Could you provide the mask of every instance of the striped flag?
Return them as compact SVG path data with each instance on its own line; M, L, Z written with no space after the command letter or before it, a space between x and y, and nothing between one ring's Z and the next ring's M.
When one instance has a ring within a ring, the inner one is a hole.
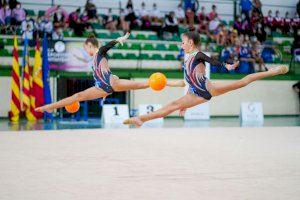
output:
M11 99L10 106L9 119L13 122L18 122L21 109L20 96L20 68L18 58L18 43L17 38L18 37L14 36L13 59L12 68L12 72L11 91Z
M33 110L37 107L43 106L44 104L43 84L42 75L42 60L41 56L40 43L38 38L37 43L35 50L35 61L34 66L32 72L32 77L30 80L30 104L31 104L30 108L30 112L34 115L35 119L39 119L43 117L43 113L41 112L36 112Z
M31 96L32 80L33 82L31 74L29 61L28 46L28 39L25 39L24 50L24 70L23 85L23 89L22 87L23 93L23 111L25 111L26 117L29 121L36 121L36 118L32 112L31 107L31 100L30 96Z
M49 82L50 76L49 66L48 57L48 43L46 35L44 35L43 42L42 62L43 79L44 89L44 104L48 104L52 103L51 96L50 86ZM53 118L52 113L49 113L45 112L44 115L44 120L52 120Z

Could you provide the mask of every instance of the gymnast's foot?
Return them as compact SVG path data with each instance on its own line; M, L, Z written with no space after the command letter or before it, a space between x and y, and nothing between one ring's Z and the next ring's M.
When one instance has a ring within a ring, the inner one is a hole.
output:
M167 84L169 87L185 87L185 84L184 80L171 80L173 81L168 81Z
M143 121L142 121L137 117L134 117L127 119L123 121L123 124L128 125L134 125L138 128L142 126L143 125Z
M276 75L282 74L286 74L289 70L287 66L285 65L281 65L283 66L280 66L269 69L269 71L273 71Z
M38 112L45 112L52 113L53 111L53 109L52 109L47 105L44 106L35 108L35 111Z

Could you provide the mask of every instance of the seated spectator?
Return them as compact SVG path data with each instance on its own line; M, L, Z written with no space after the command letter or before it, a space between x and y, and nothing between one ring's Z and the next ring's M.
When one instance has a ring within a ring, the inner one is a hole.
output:
M251 22L250 24L249 22L246 18L244 14L242 14L242 34L251 35L252 37L253 33L253 30L251 26Z
M235 29L233 29L230 34L229 40L230 42L230 44L236 44L236 42L239 38L238 37L238 31Z
M141 7L141 9L139 11L139 17L141 21L141 28L142 30L149 29L151 25L149 13L145 8L145 2L142 2Z
M221 24L216 14L214 18L215 19L213 19L209 22L209 26L208 28L210 37L214 40L217 41L219 36L220 29L219 28L220 24Z
M251 49L249 45L246 41L244 41L239 52L239 59L241 62L241 64L238 69L240 73L250 73L254 71L255 59L253 57ZM242 62L247 63L249 64L247 65L242 65Z
M193 26L194 28L194 23L195 13L191 10L193 9L188 8L186 11L185 16L186 14L186 19L190 30Z
M290 33L292 22L291 18L289 16L289 12L286 12L284 20L283 33L287 34Z
M297 12L296 11L293 19L292 22L292 27L294 30L299 28L300 26L300 20L299 16Z
M169 15L166 16L165 20L165 24L164 31L169 32L173 34L177 34L179 37L179 30L177 18L176 19L175 14L172 10L169 14Z
M263 16L262 11L262 4L260 0L253 0L253 8L252 12L254 13L258 13L259 16Z
M157 5L155 2L153 5L153 9L150 13L151 23L153 26L153 23L156 24L161 22L161 16L162 18L160 10L157 9Z
M215 19L218 15L216 11L217 8L216 5L212 5L212 10L208 15L208 17L210 21Z
M130 32L130 27L129 23L126 19L127 14L125 10L126 9L121 9L120 12L120 21L121 29L123 30L124 34L128 32Z
M34 31L34 23L33 19L32 21L30 17L26 15L25 19L21 24L21 28L22 32L29 31Z
M21 25L22 21L26 20L25 19L25 16L26 14L24 9L22 8L21 7L21 3L18 2L16 6L17 7L13 9L12 14L12 24L20 26L18 25Z
M199 33L204 33L206 34L208 30L208 18L205 12L205 8L203 5L201 8L201 13L200 11L198 15L199 27Z
M181 23L185 25L186 24L185 13L182 7L182 4L180 4L176 7L178 8L175 10L175 15L179 23Z
M52 36L52 40L63 40L64 38L63 31L60 27L59 29L57 29L53 32Z
M110 8L109 7L108 12L106 16L104 16L104 24L105 28L109 30L111 32L113 32L117 30L116 25L117 27L117 22L114 18L112 13L112 9Z
M12 15L12 11L9 6L10 5L5 5L4 8L3 13L5 24L6 26L10 26L11 24Z
M59 28L63 28L63 30L66 26L66 22L67 18L66 18L64 13L63 13L64 11L62 10L60 5L58 5L56 10L54 11L53 20L53 25L55 29Z
M125 21L129 23L129 25L130 29L134 29L138 24L138 20L136 19L138 19L133 9L133 5L131 1L132 0L129 0L127 4L126 9L124 12L126 14L125 17Z
M85 12L86 10L89 18L89 19L96 20L98 19L97 13L97 9L95 5L96 4L93 4L92 0L87 0L85 6Z
M261 43L265 41L266 39L266 33L263 23L258 23L256 27L254 29L254 34L259 42Z
M260 55L260 44L257 40L256 37L253 37L251 47L253 59L254 59L257 64L258 62L259 67L258 71L267 71L266 65L265 65L264 61Z
M185 0L183 1L184 5L185 14L189 28L190 29L194 29L194 24L195 14L197 7L196 9L197 4L196 6L196 1L192 0Z
M33 39L33 30L30 24L26 24L25 30L23 31L22 35L22 39L23 39L22 43L23 45L26 38L28 41L29 46L31 47L35 46L35 43Z
M46 35L47 38L51 38L52 37L53 29L53 24L49 17L42 17L41 21L39 26L41 34L42 34L42 36Z
M272 12L270 9L268 12L268 16L265 17L264 22L267 27L272 31L273 31L273 25L274 17L272 16Z
M284 23L284 21L282 17L280 17L280 13L279 10L276 10L276 12L275 16L273 20L273 26L275 30L280 31L282 30Z
M234 22L234 26L233 24L234 29L239 33L237 34L243 34L243 30L242 27L243 23L242 25L242 20L240 16L237 16L235 21Z

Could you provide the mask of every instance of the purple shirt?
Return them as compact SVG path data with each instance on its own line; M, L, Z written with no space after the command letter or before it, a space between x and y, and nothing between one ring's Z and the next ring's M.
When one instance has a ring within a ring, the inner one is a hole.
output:
M18 22L24 21L22 20L25 20L25 13L24 9L21 8L17 9L19 8L15 8L14 10L13 8L12 15Z
M10 8L6 9L4 11L4 19L7 17L11 17L12 16L12 12Z

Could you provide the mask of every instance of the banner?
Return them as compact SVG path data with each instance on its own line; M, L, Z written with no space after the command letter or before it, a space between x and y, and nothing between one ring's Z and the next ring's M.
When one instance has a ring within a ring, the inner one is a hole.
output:
M91 72L92 70L91 68L93 60L93 57L88 54L84 49L83 44L84 46L84 42L67 41L63 41L57 40L59 41L49 41L48 44L48 53L49 65L50 69L60 70L65 71L74 71Z

